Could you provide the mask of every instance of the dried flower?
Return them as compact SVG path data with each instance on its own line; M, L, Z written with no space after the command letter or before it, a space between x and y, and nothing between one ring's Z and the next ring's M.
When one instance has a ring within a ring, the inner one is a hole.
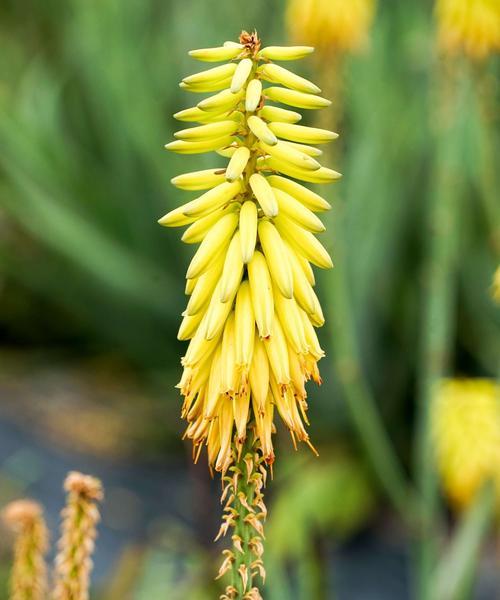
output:
M495 381L486 379L449 379L440 383L435 396L432 411L433 434L438 466L446 493L458 508L463 508L470 504L480 487L489 479L494 481L500 500L500 387Z
M293 40L301 40L315 46L321 54L329 56L335 53L354 53L364 48L368 39L368 34L374 18L376 5L375 0L316 0L289 0L286 18L287 27L289 34Z
M462 53L473 59L483 59L500 51L500 2L496 0L437 0L436 9L438 24L438 32L439 44L443 52L448 55L456 55Z
M269 103L274 102L315 110L331 103L317 94L321 91L314 84L273 62L302 58L314 50L306 46L261 48L257 34L242 33L239 43L227 42L223 47L191 51L192 57L207 61L232 61L182 79L181 87L192 92L217 92L194 106L174 115L178 120L202 123L175 133L176 140L166 146L169 150L187 154L214 151L229 159L227 166L181 175L171 181L177 188L207 192L170 212L159 221L164 226L189 226L181 239L188 243L201 243L188 268L186 292L191 295L177 337L191 341L182 362L185 369L178 387L185 398L181 415L189 422L185 435L193 441L195 459L206 443L209 463L224 474L234 461L233 431L241 445L247 437L248 424L253 422L259 447L268 464L274 461L272 439L275 406L295 441L310 443L305 427L307 410L305 384L309 378L321 383L317 362L324 354L314 330L325 322L315 290L311 263L324 269L333 266L329 254L314 235L325 230L315 213L331 208L325 199L288 177L312 183L330 183L341 175L317 162L321 151L314 146L337 138L334 132L297 125L301 114Z
M76 472L70 472L65 480L64 487L67 493L67 503L62 512L63 521L55 567L55 585L54 596L55 600L87 600L89 596L90 575L93 565L91 558L93 552L96 535L96 526L100 518L97 503L103 499L103 492L101 482L96 478Z
M31 500L17 500L9 504L2 512L3 519L7 526L15 532L16 536L14 551L14 562L10 582L10 600L41 600L45 597L47 589L47 571L44 557L48 549L48 534L43 515L43 509L39 504Z

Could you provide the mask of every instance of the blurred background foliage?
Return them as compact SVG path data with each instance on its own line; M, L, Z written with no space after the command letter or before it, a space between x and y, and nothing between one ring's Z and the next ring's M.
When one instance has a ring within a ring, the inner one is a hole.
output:
M0 427L5 434L0 445L0 501L31 492L47 505L49 524L55 524L61 496L59 485L66 467L94 470L109 491L97 561L97 591L104 599L212 598L218 586L210 581L215 554L210 541L218 526L217 485L208 480L205 465L193 468L182 444L177 383L182 345L175 340L184 300L184 272L191 250L155 222L181 200L169 181L177 173L224 164L224 158L165 155L163 148L176 127L171 115L194 101L177 86L181 77L197 69L186 50L235 39L241 29L257 29L265 44L285 43L284 1L240 3L230 1L4 0L0 7ZM444 238L453 245L452 272L445 273L450 345L448 374L493 377L498 373L500 350L500 313L488 294L500 249L498 60L479 65L456 64L451 75L437 58L432 1L380 4L367 47L359 54L342 60L303 61L302 72L333 92L333 110L322 113L322 126L339 130L342 136L330 155L333 167L345 175L329 195L334 208L327 217L330 233L322 236L339 268L318 275L321 298L330 319L320 335L328 356L321 364L324 386L310 391L311 436L322 452L318 461L305 451L294 457L286 434L280 443L268 523L269 599L335 597L400 599L408 596L408 536L381 497L380 480L356 435L356 391L351 374L360 370L401 460L403 474L411 469L422 346L439 322L423 318L432 272L428 263L435 223L429 216L443 194L458 226L450 229L443 215ZM456 119L446 134L450 111L446 80L456 89ZM364 583L370 582L372 595L363 595ZM338 285L348 292L339 297Z

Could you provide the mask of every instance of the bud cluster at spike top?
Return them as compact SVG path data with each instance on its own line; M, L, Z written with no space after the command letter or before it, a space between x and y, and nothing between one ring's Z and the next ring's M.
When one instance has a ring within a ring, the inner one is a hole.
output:
M251 426L265 461L271 465L274 459L272 439L276 411L290 432L294 443L301 440L311 446L305 427L307 409L305 383L310 379L321 383L317 362L324 355L314 330L325 322L314 288L315 281L312 266L331 268L331 257L315 236L326 229L315 213L331 208L327 201L294 179L314 183L331 183L341 175L317 162L323 152L315 146L336 139L337 133L299 125L302 116L292 108L317 109L331 105L316 85L275 62L302 59L314 50L308 46L262 48L256 33L241 33L240 43L226 42L224 46L190 51L191 57L208 62L229 61L183 79L180 87L195 93L212 93L192 107L173 115L179 120L200 123L175 133L175 140L165 148L183 154L215 152L228 159L227 166L178 175L171 182L180 189L201 192L198 197L175 209L158 221L163 226L188 226L181 239L187 243L200 244L188 268L186 292L190 296L178 334L179 340L191 340L182 361L184 371L179 386L184 399L181 415L188 421L186 436L192 440L195 460L206 444L210 466L225 473L235 457L231 449L234 437L243 443Z

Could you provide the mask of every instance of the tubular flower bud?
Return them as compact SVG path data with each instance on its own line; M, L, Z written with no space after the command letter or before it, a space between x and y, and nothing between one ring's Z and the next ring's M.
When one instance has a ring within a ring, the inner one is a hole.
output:
M457 55L462 53L472 59L481 60L500 51L500 3L496 0L436 0L436 15L438 23L438 42L443 52L448 55Z
M340 53L354 53L364 48L367 42L368 35L375 13L375 0L331 0L289 0L286 18L287 28L292 39L305 41L316 47L323 56L331 56L331 52Z
M436 459L443 486L452 503L459 509L467 507L481 487L489 480L495 485L498 509L500 509L500 386L493 380L481 379L443 380L437 387L432 408L432 426Z
M314 109L328 106L330 101L317 95L322 91L311 82L273 62L299 59L313 52L310 46L262 48L256 34L241 33L240 44L194 51L190 55L203 60L228 60L232 62L183 78L188 87L226 80L226 88L175 115L179 120L200 123L175 134L177 140L167 145L170 150L185 153L214 151L230 158L226 166L176 176L171 182L182 190L206 191L159 219L160 224L173 227L188 225L182 241L200 244L188 268L186 289L190 297L179 332L179 339L191 340L182 362L184 372L178 386L184 398L182 415L187 421L186 437L193 441L195 460L206 444L210 467L225 474L234 462L233 440L242 445L251 430L267 464L273 463L274 406L289 430L294 444L301 441L311 445L305 428L307 411L305 384L310 378L320 383L317 362L323 355L314 330L325 321L316 295L311 264L325 269L333 266L329 254L314 235L325 230L316 213L330 208L329 202L294 179L317 183L330 183L341 175L319 164L320 150L315 147L335 139L338 135L327 130L296 125L302 116L293 110L273 105L271 101L294 107Z
M45 560L45 555L48 550L48 533L43 516L43 510L39 504L31 500L17 500L8 504L2 513L3 520L9 529L15 533L16 537L14 549L14 562L10 580L10 600L42 600L46 597L47 589L47 572Z
M90 573L93 565L91 557L94 547L96 536L96 526L100 519L97 503L103 499L103 493L101 482L96 478L76 472L70 472L65 480L64 488L67 493L67 503L62 512L62 520L61 537L58 544L58 553L55 560L55 575L54 600L88 600L89 596Z

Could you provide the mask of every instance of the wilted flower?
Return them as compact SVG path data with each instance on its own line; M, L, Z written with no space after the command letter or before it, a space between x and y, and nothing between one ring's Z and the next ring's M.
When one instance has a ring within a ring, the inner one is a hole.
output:
M17 500L9 504L2 512L3 519L7 526L15 532L16 536L14 551L14 562L10 582L10 600L42 600L46 597L47 587L47 571L44 557L48 549L48 534L43 515L42 507L36 502L31 500Z
M483 59L500 51L500 2L496 0L437 0L436 9L438 24L438 33L440 48L447 54L453 55L463 53L473 59Z
M302 40L317 47L320 52L329 55L333 53L353 53L363 48L367 44L368 35L375 13L376 0L289 0L286 18L287 27L292 40Z
M317 362L324 354L314 330L325 322L315 290L311 263L323 269L333 266L329 254L314 235L326 229L314 213L331 208L325 199L288 177L314 183L328 183L336 180L340 174L321 166L317 159L322 152L311 144L322 144L338 137L334 132L298 125L301 114L269 103L283 103L295 108L318 109L330 105L330 101L320 96L318 86L275 63L305 57L314 50L308 46L284 47L271 46L262 49L257 35L243 32L239 43L228 42L222 47L190 51L194 59L230 62L184 78L180 86L191 92L217 92L194 106L174 115L178 119L202 124L177 132L167 149L185 154L215 151L230 159L227 165L174 177L172 184L183 190L207 190L201 196L171 211L158 222L166 226L189 226L182 237L185 243L201 243L188 268L186 289L190 297L177 337L191 341L182 362L184 370L179 386L185 399L181 414L188 422L186 436L193 440L196 459L206 443L209 463L224 473L233 461L233 430L239 443L243 443L250 423L267 464L275 460L271 439L275 407L291 433L293 440L310 443L305 427L307 410L305 384L309 378L321 383Z
M470 504L477 492L486 481L492 480L496 486L497 496L500 500L500 387L495 381L486 379L449 379L440 383L436 391L432 411L433 434L438 466L445 491L453 503L459 508L463 508Z

